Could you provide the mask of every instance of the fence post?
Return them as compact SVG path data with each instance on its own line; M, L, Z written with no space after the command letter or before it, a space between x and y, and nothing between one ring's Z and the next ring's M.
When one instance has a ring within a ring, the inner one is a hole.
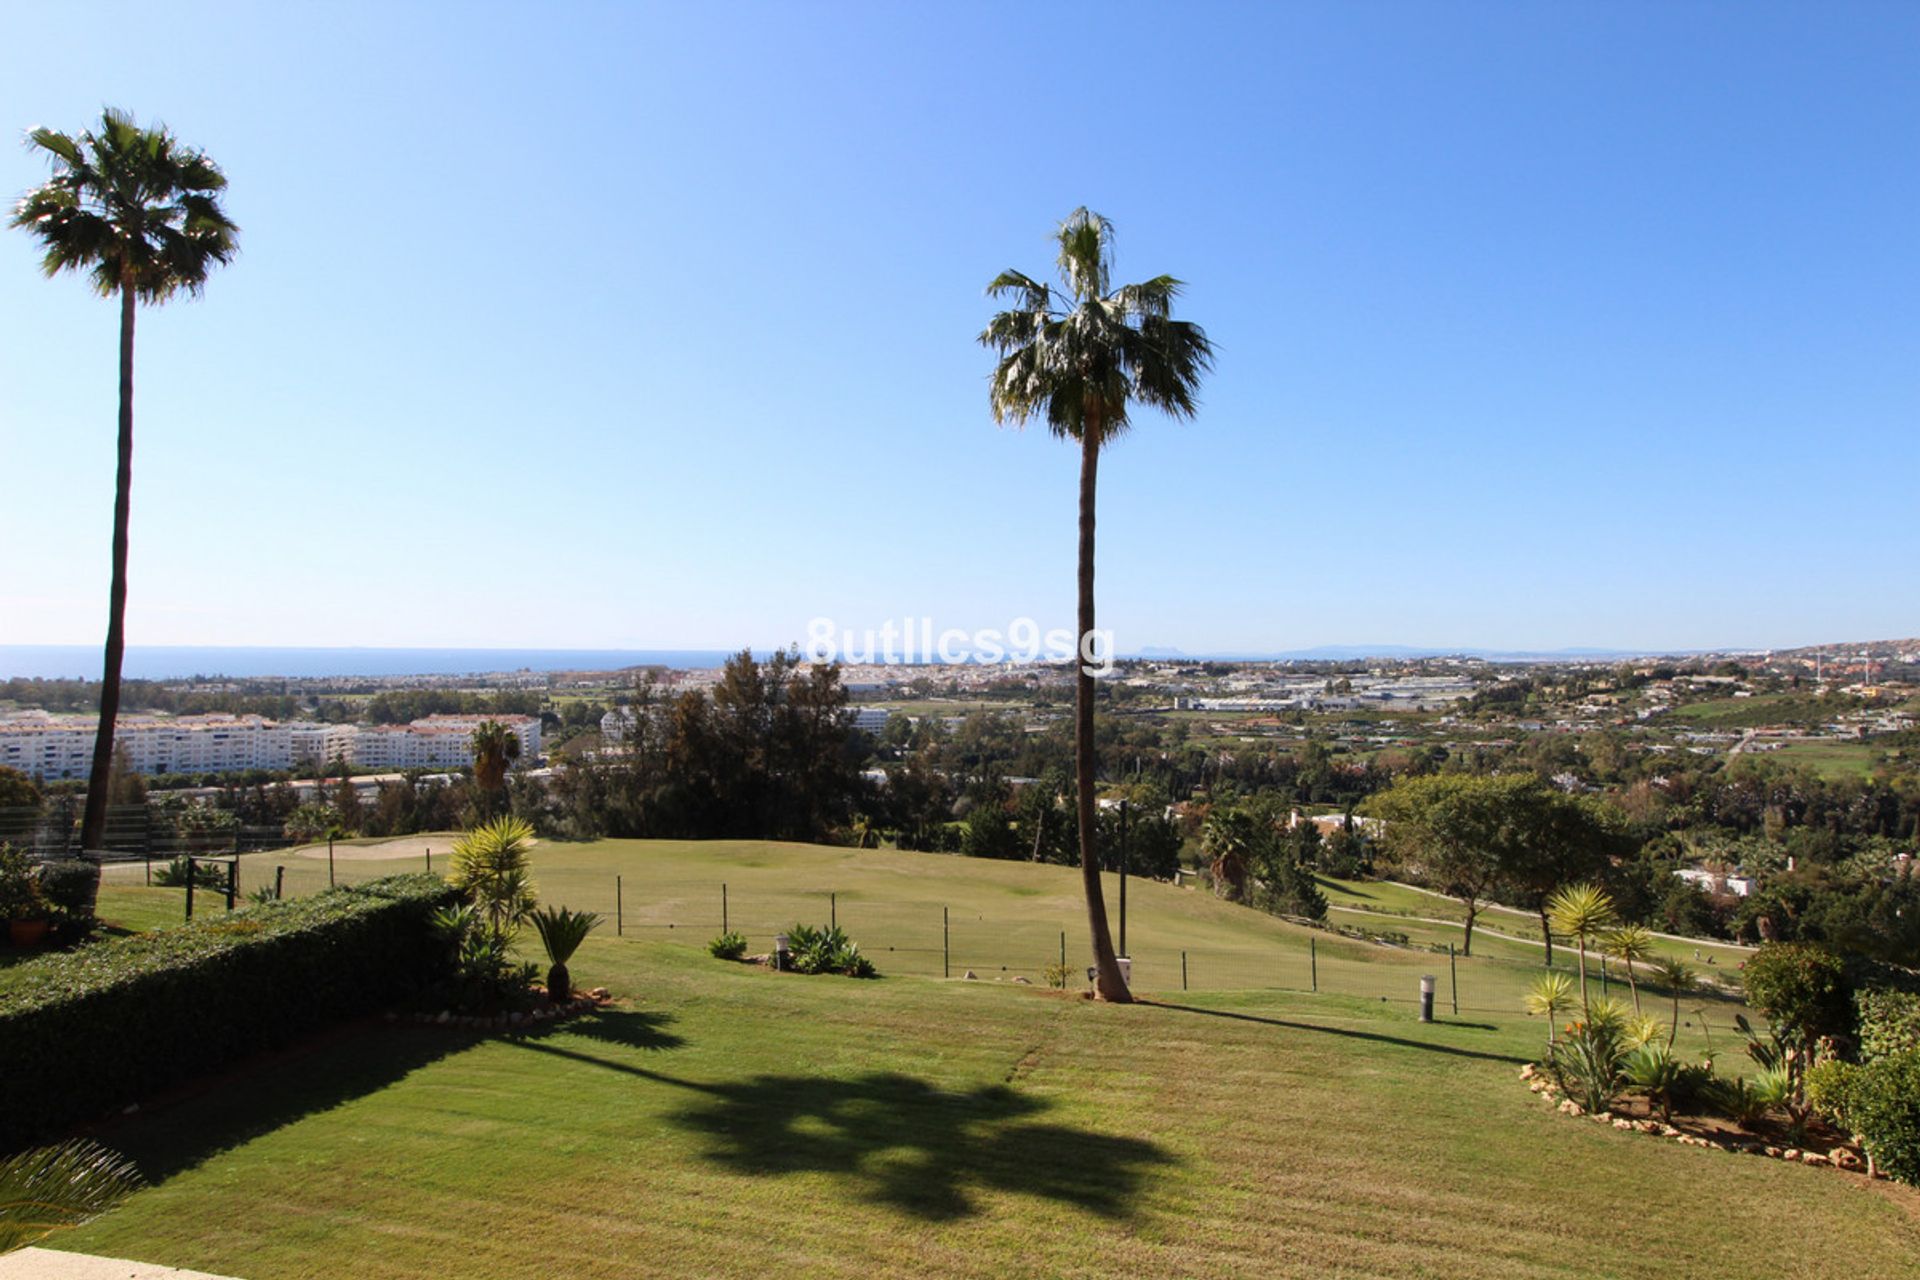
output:
M194 884L197 874L197 861L189 854L187 858L187 878L185 904L186 919L191 920L193 915L194 899Z
M1062 970L1064 971L1066 967L1066 932L1063 930L1060 935L1060 958L1059 962Z
M1457 964L1454 943L1448 942L1452 1015L1457 1017L1459 1013L1457 973Z
M151 858L150 850L144 854L145 872L145 881L147 887L152 887Z
M616 936L623 936L623 891L622 876L617 874L616 879Z
M1318 990L1317 977L1317 939L1310 937L1309 941L1310 947L1310 966L1312 990L1316 994Z
M1187 952L1183 949L1181 953L1182 973L1182 988L1183 992L1188 990L1188 969Z
M430 874L432 870L431 857L431 850L430 846L425 846L425 853L426 871Z
M943 906L943 977L951 978L950 954L950 929L949 910L948 906Z
M235 909L236 902L238 875L238 859L236 855L228 864L228 875L225 893L226 909L230 912Z
M1600 963L1600 969L1603 994L1603 998L1607 997L1609 989L1609 978L1606 957L1603 953Z
M830 890L830 928L837 928L837 893Z
M728 885L724 881L721 886L722 892L722 934L730 932L729 922Z
M328 837L329 881L330 887L334 887L335 883L334 836L330 833Z
M285 869L284 865L278 865L275 871L274 896L276 901L281 900L283 896L284 873Z

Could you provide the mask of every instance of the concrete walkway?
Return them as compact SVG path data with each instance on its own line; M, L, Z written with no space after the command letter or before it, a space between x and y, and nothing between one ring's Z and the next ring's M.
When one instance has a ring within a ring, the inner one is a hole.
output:
M153 1264L29 1247L0 1255L0 1280L234 1280L207 1273Z

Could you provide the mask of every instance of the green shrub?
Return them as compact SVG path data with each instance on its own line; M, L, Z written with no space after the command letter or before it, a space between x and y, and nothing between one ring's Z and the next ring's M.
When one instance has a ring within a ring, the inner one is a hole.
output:
M1048 986L1055 989L1065 989L1073 975L1073 967L1063 963L1051 962L1044 966L1043 977Z
M435 876L396 877L240 911L145 935L112 940L0 970L0 1078L18 1104L0 1108L0 1150L16 1149L40 1136L117 1109L137 1098L343 1019L360 1016L408 999L445 975L448 958L426 924L433 910L447 901L451 891Z
M1920 1185L1920 1049L1906 1049L1862 1065L1826 1062L1809 1073L1808 1094L1816 1108L1853 1134L1878 1167L1890 1177L1912 1185Z
M1886 988L1864 988L1855 993L1854 1002L1857 1016L1859 1055L1862 1061L1869 1062L1909 1050L1920 1049L1920 995Z
M1783 1038L1810 1053L1816 1039L1847 1034L1852 1024L1852 1008L1845 964L1837 954L1821 946L1804 943L1778 943L1764 945L1744 963L1744 982L1749 1005L1764 1013Z
M44 914L45 906L31 860L25 851L0 841L0 923L16 919L38 919Z
M716 937L709 942L708 947L710 954L716 958L727 960L739 960L745 955L747 947L747 939L737 931L728 931Z
M77 941L91 934L96 921L95 915L100 874L99 864L88 860L62 858L41 863L39 875L40 892L63 942Z

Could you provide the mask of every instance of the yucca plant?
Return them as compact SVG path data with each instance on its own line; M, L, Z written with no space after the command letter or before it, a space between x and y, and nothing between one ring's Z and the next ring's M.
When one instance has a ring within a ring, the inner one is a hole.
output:
M1667 1029L1654 1015L1636 1014L1628 1018L1623 1029L1623 1040L1630 1049L1638 1049L1663 1037ZM1667 1047L1671 1048L1670 1038Z
M1602 940L1603 953L1621 960L1626 972L1635 1009L1640 1009L1635 962L1646 963L1652 961L1656 955L1654 934L1639 924L1626 923L1608 932Z
M1557 1032L1560 1016L1573 1008L1572 980L1564 974L1549 973L1541 976L1524 996L1524 1004L1529 1014L1546 1017L1549 1028L1549 1053L1557 1042Z
M507 932L525 921L538 903L527 854L534 836L533 827L522 819L506 817L471 829L454 842L451 858L451 883L465 891L476 907L496 929Z
M91 1141L77 1140L50 1147L34 1149L0 1160L0 1254L23 1247L56 1230L76 1226L114 1207L142 1183L131 1161Z
M1613 903L1609 895L1597 885L1589 882L1562 888L1549 902L1548 913L1551 926L1555 931L1575 938L1577 942L1582 1008L1591 1016L1588 993L1587 956L1587 942L1613 923L1615 916Z
M571 979L567 964L591 931L601 922L601 916L592 912L574 912L564 907L556 909L551 907L532 913L530 918L543 943L550 962L547 984L550 998L556 1002L568 999L571 993Z

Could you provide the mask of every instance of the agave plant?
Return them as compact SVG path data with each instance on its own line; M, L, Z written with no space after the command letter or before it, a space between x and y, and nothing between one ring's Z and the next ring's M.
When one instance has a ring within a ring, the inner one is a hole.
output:
M496 929L509 932L528 918L538 903L527 855L535 832L524 820L508 817L478 826L462 835L454 844L451 857L451 882L466 891L477 908Z
M91 1141L72 1141L55 1146L34 1149L0 1160L0 1254L20 1248L56 1230L73 1227L114 1207L142 1183L131 1161Z
M1550 973L1541 976L1523 998L1528 1014L1546 1017L1549 1028L1549 1052L1556 1043L1559 1017L1573 1008L1572 980L1564 974Z
M1553 1073L1571 1098L1587 1110L1596 1113L1609 1109L1620 1088L1623 1052L1618 1023L1587 1021L1571 1024L1567 1038L1555 1045L1550 1058Z
M1685 1067L1666 1045L1654 1040L1642 1043L1621 1060L1621 1070L1626 1082L1647 1095L1650 1102L1657 1107L1663 1120L1670 1123L1676 1093L1682 1085Z
M1640 1009L1635 962L1647 963L1653 960L1656 954L1652 932L1640 925L1630 923L1621 925L1607 933L1602 940L1603 953L1621 960L1626 973L1635 1010Z
M565 1001L571 995L571 979L567 964L588 935L601 921L601 916L592 912L575 912L563 907L558 909L548 908L532 913L530 918L543 943L551 965L548 975L548 987L550 998L556 1001Z
M1579 960L1580 988L1583 1009L1589 1009L1587 969L1587 941L1607 928L1614 920L1613 899L1602 889L1591 882L1565 887L1553 896L1549 904L1548 913L1552 928L1556 931L1576 938Z

